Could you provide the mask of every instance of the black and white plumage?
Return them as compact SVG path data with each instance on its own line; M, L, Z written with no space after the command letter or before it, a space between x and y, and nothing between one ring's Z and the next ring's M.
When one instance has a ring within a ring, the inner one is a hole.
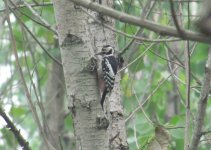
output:
M102 55L103 59L102 60L102 67L103 77L105 84L105 85L102 96L101 101L101 105L103 109L103 104L107 93L111 93L112 90L114 86L115 78L117 71L118 64L116 59L114 55L114 49L113 47L109 45L105 45L104 47L103 45L102 51L96 55Z

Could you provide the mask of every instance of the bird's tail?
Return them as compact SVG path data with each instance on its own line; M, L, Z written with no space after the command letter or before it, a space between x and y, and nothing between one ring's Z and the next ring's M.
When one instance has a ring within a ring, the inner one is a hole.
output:
M105 88L102 95L101 102L102 109L104 110L103 106L105 99L106 95L108 92L107 88Z

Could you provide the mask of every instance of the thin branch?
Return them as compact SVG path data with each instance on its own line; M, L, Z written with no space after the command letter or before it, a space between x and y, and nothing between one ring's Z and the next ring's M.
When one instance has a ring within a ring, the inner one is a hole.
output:
M10 11L12 11L15 16L18 20L23 26L26 30L38 44L43 50L47 55L48 56L58 64L61 66L62 66L62 63L49 53L47 49L45 49L45 48L39 41L36 37L30 30L23 22L21 18L17 15L15 11L9 7ZM15 7L14 3L11 2L13 1L10 1L14 7Z
M34 65L33 72L35 72L36 76L38 89L40 100L41 101L43 101L43 98L41 90L40 80L40 76L38 70L37 65L39 61L36 61L33 51L33 47L31 43L32 42L29 42L28 36L23 26L21 24L21 29L23 33L24 40L27 41L28 41L26 45L26 49L28 49L30 53L32 61L32 62ZM33 73L32 74L33 76Z
M148 29L157 33L161 35L167 35L181 38L181 36L175 28L168 26L161 25L151 21L130 15L127 14L122 12L117 11L111 8L106 7L102 5L100 5L94 2L82 0L68 0L74 2L75 4L80 5L84 7L100 13L114 18L123 22L128 23L142 27ZM210 44L211 42L211 38L204 35L200 33L198 33L188 30L184 30L184 39L194 41L202 42Z
M203 2L203 0L190 0L192 1L186 0L181 0L183 1L179 0L175 0L172 2L176 3L174 2L180 3L184 3L195 2L199 3L197 2ZM161 2L162 2L162 1L161 0Z
M203 135L211 133L210 129L209 131L205 131L201 133Z
M149 50L151 53L166 61L169 62L170 62L179 66L183 68L185 67L181 64L171 60L163 57L158 54L152 50Z
M178 41L182 40L177 38L175 39L158 39L152 40L154 39L149 39L138 36L130 35L126 33L116 29L111 26L108 25L103 23L103 22L97 19L95 18L97 17L95 17L85 10L86 9L81 8L82 11L88 15L96 22L111 30L112 31L122 35L126 37L131 38L136 40L140 40L146 42L171 42Z
M21 14L25 16L31 20L32 21L38 24L39 25L44 27L50 31L53 32L56 37L58 37L57 32L56 30L45 24L40 22L41 21L39 21L35 19L31 16L24 12L18 9L16 10L20 12L20 14ZM11 1L12 0L10 0L10 1Z
M152 10L153 6L154 8L155 2L154 2L151 1L153 0L149 0L143 9L142 13L141 14L142 19L143 18L147 18L150 14ZM130 39L132 40L121 50L119 55L121 56L122 55L130 48L128 47L132 47L130 46L135 42L135 38L132 38L134 39ZM137 36L141 35L144 30L143 28L139 28L137 32L136 31L135 36ZM152 2L152 4L150 7L151 8L147 9L148 5L150 5L151 3Z
M139 147L139 143L137 138L137 134L136 131L137 133L136 129L136 125L134 121L133 126L134 137L137 149L141 148Z
M51 2L44 2L44 3L30 4L31 7L40 7L49 6L53 6L53 3ZM21 4L17 5L15 6L17 7L12 7L12 9L18 9L26 7L25 5ZM5 12L6 9L4 8L5 9L0 9L0 13L3 12Z
M184 129L186 127L182 126L177 126L173 127L166 127L164 128L170 130L175 129Z
M13 51L15 58L17 67L19 71L20 76L22 83L22 85L24 89L27 100L29 106L35 121L38 127L44 141L49 147L50 145L50 148L54 149L52 145L51 146L49 142L48 142L46 137L45 136L42 131L42 126L37 113L36 108L33 103L31 97L29 90L26 83L22 69L20 63L18 55L16 43L15 38L13 34L12 26L11 23L9 15L9 9L10 9L8 5L7 0L4 0L5 5L7 9L6 10L7 17L7 21L9 29L10 39L11 37L11 42L13 50Z
M52 132L49 130L49 125L48 125L46 120L47 120L45 116L45 111L43 105L43 101L41 101L41 97L39 99L38 92L40 92L42 91L39 91L39 88L37 93L37 89L33 80L33 74L34 70L31 74L30 71L30 70L27 58L26 49L24 49L24 57L26 65L27 70L29 75L29 78L31 82L32 88L33 88L37 103L40 109L43 122L43 127L44 125L46 130L47 128L49 131L47 132L49 133L45 135L50 138L50 137L53 138ZM21 28L22 32L24 32L24 28L22 25ZM36 62L35 64L35 73L36 71ZM54 144L57 145L57 144L58 143ZM41 95L41 93L39 94ZM39 84L38 85L39 87Z
M144 52L143 52L136 58L128 64L118 71L118 73L124 70L134 63L135 62L140 58L144 56L146 52L150 50L151 47L155 45L155 43L152 43L151 45L146 48Z
M173 0L169 0L170 2L171 13L173 18L174 23L177 30L181 37L181 38L185 38L185 33L184 35L183 28L182 30L178 22L175 12L174 7Z
M200 3L204 1L202 0L190 0L192 1L186 0L181 0L183 1L179 0L173 0L174 3L181 3L194 2ZM165 2L163 3L167 2L165 0L162 0L158 2ZM156 0L151 0L154 1L158 1Z
M6 114L3 110L1 106L0 107L0 114L7 124L7 128L11 129L10 130L14 135L21 147L25 150L30 150L29 144L23 137L20 132L15 126L13 123Z
M166 13L168 12L163 13L159 11L152 11L152 14L156 14L161 15L172 17L172 14ZM175 17L176 16L182 17L185 18L189 16L184 14L179 14L175 13ZM201 16L199 15L195 14L197 15L190 15L190 17L195 18L193 19L198 18Z
M134 42L136 39L134 38L133 37L129 43L128 41L128 44L121 50L120 51L119 56L122 56L130 47ZM135 34L135 37L139 37L137 35L144 30L141 28L139 29L138 30Z
M189 145L189 141L190 137L189 139L190 134L189 136L190 126L190 56L189 41L187 41L187 47L184 52L185 58L185 67L186 83L186 116L185 135L185 139L184 137L185 141L184 146L185 148L183 149L188 150Z
M190 86L191 76L190 59L190 43L188 39L187 43L187 47L184 51L185 61L185 68L186 84L186 109L185 124L184 145L184 150L188 150L189 149L190 141L190 118L191 114L190 109ZM190 19L188 16L188 28L189 30ZM184 36L184 35L181 29L179 29L177 30L182 33L179 33ZM189 11L190 11L189 6L189 1L188 4L188 15L190 14Z
M183 67L184 65L184 64L178 57L173 50L169 47L167 43L164 43L166 47L168 50L168 51L172 52L171 53L177 60ZM201 81L194 75L192 71L191 72L191 76L194 77L192 78L196 80L197 84L202 85ZM194 45L194 47L195 47L195 46Z
M172 75L171 73L167 78L161 80L157 86L150 94L151 95L147 95L149 96L144 100L143 100L141 105L143 106L157 91ZM132 118L136 112L140 110L138 109L141 109L139 105L125 120L126 123L129 119L130 121L131 116ZM172 72L175 72L179 67L179 66L175 68Z
M209 48L209 52L207 62L205 66L205 73L204 77L203 84L201 92L200 99L198 103L198 110L196 114L196 123L195 127L193 131L193 135L191 140L190 149L188 150L197 150L198 144L199 144L202 133L202 129L204 121L206 111L207 103L209 92L209 91L211 84L211 48Z
M146 119L150 124L151 125L153 126L153 123L148 116L145 111L141 103L141 100L139 100L137 95L136 92L132 86L133 95L134 94L137 101L140 107L140 108L144 115Z
M55 29L44 19L32 8L30 4L25 1L23 1L24 5L31 11L34 16L40 20L43 24L43 26L44 26L52 31L57 35L58 35L57 31L55 30L57 29Z

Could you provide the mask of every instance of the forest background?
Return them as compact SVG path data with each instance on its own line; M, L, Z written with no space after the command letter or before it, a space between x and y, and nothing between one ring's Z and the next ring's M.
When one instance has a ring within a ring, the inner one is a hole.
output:
M102 116L103 112L100 106L100 93L97 86L93 81L95 93L98 97L93 106L98 106L94 111L91 103L87 103L87 99L94 99L89 97L77 107L74 101L82 98L70 94L73 90L71 83L77 86L77 78L70 75L72 70L67 70L74 67L70 60L70 53L67 49L81 50L85 47L89 50L89 57L94 56L95 51L101 51L102 45L109 44L115 47L116 54L124 58L124 64L118 73L118 82L121 77L120 88L114 89L117 94L105 104L107 110L111 115L107 120L113 122L114 114L118 115L116 134L112 135L106 135L106 130L98 130L93 136L103 135L111 137L104 141L106 146L98 149L108 149L112 144L112 149L118 149L122 146L126 149L147 149L152 150L167 149L206 150L211 148L211 100L211 50L209 45L211 41L210 34L210 2L201 0L106 0L99 5L99 1L93 2L86 0L68 0L64 2L44 0L5 0L0 2L0 116L0 149L12 150L21 148L37 150L38 149L77 149L81 146L87 148L86 139L78 138L84 134L79 132L80 127L77 121L81 122L74 113L80 111L84 112L92 118L98 113ZM85 25L95 37L89 41L89 37L82 36L82 31L73 26ZM77 47L77 37L85 40L83 47ZM66 13L60 12L66 4L69 9ZM85 18L79 20L71 18L78 15ZM69 45L66 40L70 40L75 46ZM90 122L86 120L81 123L86 125ZM88 56L81 56L81 62ZM109 134L113 130L110 123ZM72 106L71 97L76 108ZM111 107L114 101L115 108ZM91 88L88 83L87 89ZM66 18L61 17L66 14ZM83 19L87 21L85 24Z

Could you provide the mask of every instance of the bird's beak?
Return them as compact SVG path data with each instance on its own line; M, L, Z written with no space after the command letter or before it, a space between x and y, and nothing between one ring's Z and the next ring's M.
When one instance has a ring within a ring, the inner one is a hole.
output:
M96 52L95 56L99 55L103 55L103 53L101 52L97 53Z

